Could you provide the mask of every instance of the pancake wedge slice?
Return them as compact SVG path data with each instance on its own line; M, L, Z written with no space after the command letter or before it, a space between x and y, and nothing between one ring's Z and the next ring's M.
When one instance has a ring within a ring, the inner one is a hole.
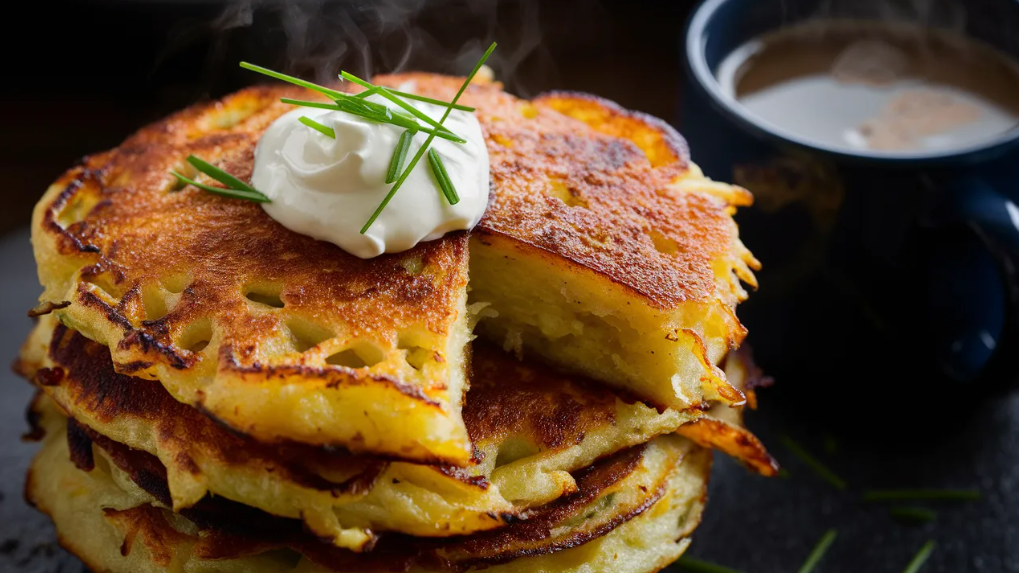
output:
M160 381L176 400L198 407L233 429L266 442L292 441L427 462L467 463L472 452L460 411L465 385L465 347L470 337L466 297L468 254L466 233L453 233L400 254L362 260L332 245L284 229L255 204L217 196L175 183L171 170L194 176L185 160L192 153L247 181L251 176L254 147L268 124L291 108L278 99L303 93L282 87L248 89L214 103L198 105L140 130L114 150L87 157L50 187L34 209L32 238L44 299L65 324L108 347L119 372Z
M660 120L625 110L606 100L582 94L552 93L528 102L504 93L498 84L478 84L467 90L463 99L477 108L490 153L493 194L488 211L471 235L470 301L487 304L478 327L479 333L520 354L532 353L626 390L657 405L679 409L711 403L742 404L744 397L715 365L746 336L733 311L746 294L740 280L755 285L752 270L759 265L739 239L733 215L737 206L750 204L752 198L746 190L707 179L691 161L681 135ZM407 74L379 80L396 85L412 81L418 92L442 99L457 91L454 79L422 74Z

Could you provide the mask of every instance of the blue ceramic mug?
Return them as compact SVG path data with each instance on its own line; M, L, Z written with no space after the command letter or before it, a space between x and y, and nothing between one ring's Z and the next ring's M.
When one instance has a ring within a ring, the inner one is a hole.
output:
M714 73L721 61L735 49L760 34L819 15L820 0L706 0L692 13L682 45L686 77L680 108L680 130L689 141L694 160L712 178L739 183L755 193L755 205L737 215L743 240L763 263L759 289L739 311L751 334L748 340L765 369L787 384L802 380L816 390L831 389L846 400L903 400L934 405L969 403L1015 380L1019 310L1019 129L995 139L947 153L885 155L832 149L768 127L723 92ZM966 33L1019 60L1019 2L1012 0L949 2L966 11ZM830 0L824 2L827 16L837 16ZM852 2L852 17L859 17L859 2Z

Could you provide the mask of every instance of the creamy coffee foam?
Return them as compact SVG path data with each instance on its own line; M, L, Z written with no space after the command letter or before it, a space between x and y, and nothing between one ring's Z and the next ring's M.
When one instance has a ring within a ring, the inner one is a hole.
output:
M796 26L752 40L734 51L718 68L718 78L723 90L766 123L826 146L847 150L897 153L952 150L989 140L1019 126L1019 69L1014 63L982 44L955 35L912 27L855 21L829 21Z

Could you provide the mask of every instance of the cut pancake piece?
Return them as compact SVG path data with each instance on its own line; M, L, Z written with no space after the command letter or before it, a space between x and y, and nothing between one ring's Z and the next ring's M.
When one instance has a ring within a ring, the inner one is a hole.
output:
M19 369L78 423L104 437L158 457L166 469L171 505L177 510L195 505L209 494L243 503L281 517L302 518L311 531L341 547L360 549L373 542L375 534L392 531L423 537L458 535L500 527L510 521L528 516L530 510L576 491L575 472L606 456L671 432L701 415L700 411L659 411L642 403L622 399L605 387L537 365L524 364L485 343L474 343L474 381L464 407L464 418L475 449L475 464L465 468L423 465L327 451L298 444L266 444L230 432L197 410L174 400L158 383L115 373L107 349L45 316L24 347Z
M679 437L661 437L601 461L578 474L578 490L569 497L541 508L528 520L517 521L497 531L437 541L392 535L381 540L373 552L355 553L332 547L293 527L294 521L255 515L233 503L212 498L207 506L182 516L162 508L158 479L145 478L146 463L137 463L130 448L114 445L112 453L72 437L69 450L62 416L42 401L36 403L46 430L45 446L33 462L25 489L28 499L56 522L61 543L95 571L126 572L173 571L206 572L304 572L467 571L484 568L493 572L582 571L608 570L637 573L659 570L678 557L689 544L689 536L701 517L711 453Z
M468 253L466 233L453 233L400 254L362 260L331 244L286 230L254 203L221 197L176 184L171 169L193 174L185 160L192 153L247 181L251 174L254 148L265 127L289 109L278 98L303 94L303 90L284 88L248 89L211 104L198 105L140 130L115 150L87 157L50 187L35 208L32 238L45 300L71 303L57 311L62 321L109 348L119 372L159 380L177 400L200 407L235 430L268 441L294 441L429 462L467 463L472 451L459 411L465 386L465 348L470 336L466 299Z
M715 365L746 336L733 310L746 295L739 280L755 285L752 270L758 263L740 241L732 216L736 207L752 202L747 190L709 180L691 163L682 137L664 122L587 95L555 93L527 102L507 94L496 84L472 86L463 99L477 108L489 148L494 194L487 213L472 234L470 271L471 301L487 304L478 332L517 352L534 353L662 406L682 409L715 401L739 405L744 399ZM407 74L379 80L397 86L411 81L418 92L442 99L451 96L459 86L455 79L423 74Z

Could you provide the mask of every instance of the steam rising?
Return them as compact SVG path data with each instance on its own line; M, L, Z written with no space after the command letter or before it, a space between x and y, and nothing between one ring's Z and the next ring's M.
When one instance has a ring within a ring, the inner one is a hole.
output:
M206 29L215 36L209 67L226 65L222 44L235 30L256 39L257 48L269 58L258 63L324 82L334 81L341 68L362 76L411 70L465 75L492 41L499 41L499 48L488 62L498 79L514 92L529 96L528 79L518 73L526 61L531 80L536 74L542 81L555 74L549 54L543 47L537 0L389 0L361 2L319 0L296 2L273 0L234 0ZM251 60L256 56L245 54Z

